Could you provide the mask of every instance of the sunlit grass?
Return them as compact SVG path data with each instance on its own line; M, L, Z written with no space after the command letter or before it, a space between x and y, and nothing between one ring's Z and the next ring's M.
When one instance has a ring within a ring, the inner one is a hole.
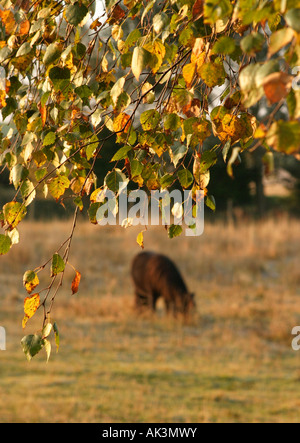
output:
M41 327L41 313L37 313L22 331L23 303L26 294L22 286L22 273L47 261L68 235L71 222L25 223L21 227L21 243L13 248L11 254L0 258L1 307L0 323L7 331L7 350L0 353L0 422L290 422L298 422L300 418L300 354L291 349L291 328L300 323L299 222L284 218L256 223L245 219L238 227L220 222L206 225L204 235L198 238L183 237L169 240L163 228L150 229L145 234L145 248L164 252L173 258L184 275L190 289L196 293L197 311L187 324L166 316L161 302L157 315L137 317L133 309L133 291L129 273L131 258L140 250L135 242L138 229L102 228L79 222L69 260L83 275L79 293L72 297L70 286L75 271L68 267L62 289L55 301L52 317L57 323L60 331L61 344L58 354L52 339L52 353L48 365L43 351L28 364L19 343L23 335L34 332ZM39 274L42 288L49 283L49 267Z

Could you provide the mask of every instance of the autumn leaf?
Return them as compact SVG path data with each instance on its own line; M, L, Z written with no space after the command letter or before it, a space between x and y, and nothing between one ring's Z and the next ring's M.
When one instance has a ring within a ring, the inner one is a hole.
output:
M196 66L196 64L194 63L189 63L183 67L182 74L188 88L190 88L191 85L194 77Z
M69 179L65 176L61 175L51 179L48 183L48 189L51 195L57 200L64 194L66 189L69 187L70 183Z
M275 150L288 154L296 154L300 152L300 126L298 121L286 121L280 120L273 123L270 128L267 134L266 140L268 145L272 146Z
M6 106L6 100L5 102L6 95L6 91L4 90L0 90L0 109Z
M124 113L120 113L115 119L113 123L113 130L117 133L122 132L126 133L129 131L130 127L130 122L131 118L128 114Z
M7 9L8 10L1 10L0 8L0 17L5 28L5 32L10 35L13 34L14 31L17 25L15 19L14 20L14 15L11 10Z
M108 15L108 17L107 22L110 24L118 23L125 15L125 11L117 4Z
M78 292L78 290L81 278L81 273L76 270L76 274L72 282L71 288L72 292L72 296L73 295Z
M271 34L270 39L270 43L268 53L269 56L272 56L282 48L291 42L295 37L295 33L293 29L289 28L284 28Z
M270 104L276 103L287 96L291 88L292 84L293 77L283 72L276 72L269 75L263 79L262 86L263 84L265 94Z
M21 22L19 29L19 34L22 36L28 34L28 33L30 29L30 22L29 20L25 20Z
M224 68L223 63L220 59L219 61L213 62L207 62L202 65L198 71L198 73L202 79L206 84L209 87L219 86L224 84L226 75Z
M29 294L39 285L39 279L35 271L29 271L31 270L27 271L26 271L23 277L23 284Z
M193 6L192 11L193 20L195 21L199 19L203 13L203 8L204 0L196 0Z
M4 217L5 221L10 227L10 229L14 229L21 221L26 215L27 211L26 207L22 203L13 201L8 203L4 205L3 210Z
M33 316L40 305L40 297L38 293L36 293L29 297L26 297L24 301L24 311L25 315L22 322L22 326L24 329L29 319Z
M137 236L136 241L139 246L143 249L144 249L144 240L143 231L141 231Z

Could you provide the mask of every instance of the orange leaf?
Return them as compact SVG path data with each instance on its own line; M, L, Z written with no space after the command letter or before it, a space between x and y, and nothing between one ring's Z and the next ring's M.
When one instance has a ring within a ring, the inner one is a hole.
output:
M73 280L71 287L72 291L72 295L73 295L78 292L79 284L80 284L81 276L80 272L76 271L76 274Z
M16 25L16 24L13 13L9 10L0 10L0 17L5 27L5 30L6 34L11 34L14 32Z
M2 90L0 90L0 109L6 106L6 100L5 102L6 95L6 91Z
M19 32L20 35L24 35L28 34L28 33L30 29L30 24L29 20L24 20L26 21L21 22Z
M290 90L292 85L292 81L293 77L283 72L276 72L271 74L264 78L263 83L265 94L270 104L277 103L282 99L286 97Z
M40 305L40 297L38 293L37 293L35 294L34 294L30 297L26 297L24 301L24 311L25 315L22 322L22 327L25 328L27 321L33 316Z
M44 106L40 105L39 104L39 109L41 116L42 122L42 126L44 127L46 122L47 116L47 109L45 105Z

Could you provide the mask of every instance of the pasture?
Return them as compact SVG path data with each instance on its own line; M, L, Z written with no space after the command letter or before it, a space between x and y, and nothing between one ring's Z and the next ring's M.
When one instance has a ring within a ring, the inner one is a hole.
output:
M133 289L129 273L131 259L140 249L135 241L137 228L100 227L79 221L74 237L70 257L71 264L83 274L78 294L72 296L70 286L75 271L68 266L63 286L55 301L51 318L57 322L60 333L60 348L57 354L52 336L52 354L47 365L44 350L28 363L19 344L23 335L33 333L41 327L41 312L37 312L22 331L23 303L26 293L21 283L24 272L46 262L69 234L72 221L26 222L20 226L21 240L7 256L0 257L0 282L1 292L0 325L6 328L7 340L6 351L0 351L0 422L129 422L176 423L227 422L300 422L300 353L291 348L291 329L300 323L300 222L283 216L259 222L245 219L235 225L222 222L206 223L204 234L198 238L181 237L169 240L163 227L149 228L144 236L145 248L165 253L176 262L190 289L196 293L197 310L188 323L165 315L162 302L158 306L158 314L138 317L133 309ZM42 288L49 283L49 268L39 274Z

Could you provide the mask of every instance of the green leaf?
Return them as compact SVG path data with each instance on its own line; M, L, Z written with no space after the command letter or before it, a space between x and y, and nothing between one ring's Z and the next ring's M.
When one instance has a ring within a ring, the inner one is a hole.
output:
M70 81L71 74L69 69L67 68L54 67L50 69L49 73L49 77L53 84L55 90L58 91L64 89L69 85Z
M119 186L128 182L128 180L125 174L119 169L114 169L113 171L109 172L106 176L104 181L106 185L109 189L115 193L119 192Z
M134 177L139 176L142 172L144 167L143 166L138 160L134 159L130 162L131 176Z
M243 52L249 55L253 55L257 52L258 52L262 49L265 38L263 35L257 32L253 32L242 39L240 43L240 46Z
M230 2L230 0L205 0L204 7L204 19L205 23L214 24L219 20L225 18L225 17L229 17L232 11L232 6Z
M14 166L13 167L10 173L10 180L13 184L15 188L16 189L17 189L20 183L28 177L29 173L28 169L26 169L23 165L18 163Z
M168 26L169 22L169 18L167 14L162 12L163 13L157 14L153 17L153 28L155 33L158 34L162 32Z
M58 255L57 253L53 255L51 267L51 277L57 275L65 270L65 263L64 261L59 254Z
M75 88L75 93L82 99L91 97L91 96L93 93L89 86L85 85L78 86L80 87Z
M95 203L91 203L90 208L89 206L88 213L89 219L92 224L97 224L97 212L100 207L102 203L98 202L93 202Z
M116 161L124 159L128 157L128 153L132 150L132 147L127 145L121 148L116 152L111 161Z
M16 54L16 57L19 57L24 56L28 54L32 51L32 48L29 42L26 42L21 45Z
M170 130L175 131L181 126L181 122L180 118L177 114L173 113L169 114L168 113L164 119L164 126L166 130Z
M225 163L226 161L230 147L231 147L231 139L229 139L225 144L223 148L222 153L224 161Z
M162 189L168 188L174 181L175 180L173 175L168 173L161 177L159 181Z
M22 183L21 188L21 193L24 200L25 206L29 206L33 201L35 199L36 193L33 183L29 180L26 180Z
M217 162L217 155L215 151L206 151L201 155L200 164L200 173L204 173Z
M58 352L60 341L59 333L58 329L57 324L55 321L53 324L53 329L55 336L55 341L57 352Z
M230 54L234 52L236 48L236 44L234 39L230 37L226 36L222 36L217 40L213 46L212 51L213 54L223 54L225 55Z
M56 140L56 134L53 132L48 132L45 137L43 141L43 146L49 146L54 144Z
M77 3L71 4L65 8L64 12L64 16L68 23L69 23L77 27L80 23L88 13L88 10L86 6L82 4L80 6L79 2L75 2Z
M23 350L28 361L30 361L44 346L44 340L43 340L41 335L39 334L32 334L26 336L22 338L21 343Z
M156 129L161 119L161 116L159 112L153 109L147 111L145 111L141 114L140 119L140 121L144 130L149 130Z
M211 210L215 211L216 207L216 204L215 199L213 195L207 196L205 202L206 206L210 208Z
M171 146L171 150L170 155L171 155L171 159L175 167L177 167L177 165L180 159L184 157L184 156L187 152L188 148L187 146L182 144L179 142L175 142L175 144Z
M227 172L230 177L233 178L233 169L232 167L234 163L238 160L239 160L239 155L241 148L239 147L234 147L232 150L231 156L228 162L227 167Z
M297 32L300 33L300 8L292 8L294 9L290 9L285 15L285 19L288 25Z
M47 48L43 58L43 62L46 66L51 64L55 62L60 58L62 50L59 44L55 42L53 43L51 43Z
M144 68L148 65L151 60L152 56L150 52L141 47L138 46L134 48L131 64L132 71L137 81L138 81L141 74Z
M180 182L180 183L183 188L188 188L193 182L194 181L192 173L188 170L186 169L179 170L177 174Z
M12 241L11 241L10 237L2 234L0 234L0 255L4 255L4 254L8 253L12 245Z
M168 237L171 239L180 235L182 235L181 234L183 230L181 225L176 225L172 224L168 229Z

